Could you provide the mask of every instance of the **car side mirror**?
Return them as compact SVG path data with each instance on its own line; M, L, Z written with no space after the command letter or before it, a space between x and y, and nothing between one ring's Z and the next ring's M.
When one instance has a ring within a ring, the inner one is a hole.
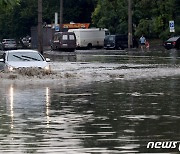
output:
M50 62L50 59L48 58L46 58L46 62Z

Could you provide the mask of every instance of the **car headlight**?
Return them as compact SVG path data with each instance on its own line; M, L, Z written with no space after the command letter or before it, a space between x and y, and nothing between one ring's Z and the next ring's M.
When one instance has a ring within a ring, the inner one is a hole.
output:
M44 69L44 70L49 71L50 71L50 66L48 64Z
M6 67L9 69L7 70L11 72L15 69L11 66Z

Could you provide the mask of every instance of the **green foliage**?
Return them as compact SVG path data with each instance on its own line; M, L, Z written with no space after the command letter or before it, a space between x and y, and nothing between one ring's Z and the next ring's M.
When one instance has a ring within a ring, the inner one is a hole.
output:
M139 22L138 26L135 32L135 35L138 36L139 36L143 35L148 36L150 31L149 27L150 29L149 24L150 26L149 20L143 19L142 18Z
M13 3L14 4L11 9L8 9L4 11L4 14L1 14L0 17L1 22L0 23L0 38L19 38L28 34L30 34L30 30L31 26L36 25L33 23L37 23L37 0L25 0L27 1L21 0L23 1L15 1L20 3Z
M180 32L180 0L132 0L133 28L133 35L138 36L144 35L149 38L160 38L165 39L172 35L178 35ZM92 26L97 27L104 28L108 28L112 34L119 33L128 34L128 1L126 0L64 0L64 10L63 19L64 23L75 22L90 22ZM0 39L5 38L18 38L23 37L30 34L30 28L33 26L37 26L37 0L0 0ZM43 22L49 24L54 23L54 13L59 12L60 4L60 0L43 0ZM169 20L175 20L175 34L169 32Z
M38 1L36 0L0 0L0 39L5 38L18 38L23 37L27 35L30 35L30 30L32 26L37 26L37 19L38 15L37 11L38 7ZM70 0L66 1L64 0L64 10L63 19L64 23L68 23L72 21L75 22L91 22L91 14L94 10L94 8L96 4L96 0L76 0L78 1ZM43 22L49 24L55 23L54 22L54 16L55 12L60 12L60 0L43 0ZM2 8L6 8L7 9L2 9Z
M180 1L178 0L132 0L133 22L133 29L134 35L138 36L138 37L142 35L143 34L147 37L151 38L153 37L160 38L164 39L170 36L171 34L169 31L169 20L175 20L176 35L177 34L179 34L180 20L179 12L180 8ZM127 33L128 11L127 9L128 5L127 0L98 0L98 3L92 15L92 22L98 27L104 27L108 28L111 32L112 33L122 33L126 34Z
M12 9L12 7L13 7L18 4L19 4L20 0L0 0L0 5L1 11L8 10L8 9Z
M127 19L127 6L125 2L126 1L112 0L113 1L105 0L99 0L96 8L92 15L92 21L95 26L103 28L108 28L111 32L112 33L127 33L127 23L125 22Z

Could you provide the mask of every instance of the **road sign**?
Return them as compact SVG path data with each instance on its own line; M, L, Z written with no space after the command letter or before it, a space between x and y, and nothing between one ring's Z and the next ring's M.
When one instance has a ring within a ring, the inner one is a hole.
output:
M55 26L55 31L59 31L59 26Z
M175 32L175 28L174 21L169 21L169 24L170 32Z

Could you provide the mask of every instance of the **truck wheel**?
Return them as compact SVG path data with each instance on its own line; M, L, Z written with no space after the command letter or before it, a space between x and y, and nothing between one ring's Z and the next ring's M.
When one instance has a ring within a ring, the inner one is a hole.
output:
M70 52L75 52L75 49L73 48L68 50Z
M92 49L92 44L90 42L87 47L87 49L90 49L88 50Z
M113 49L120 50L121 50L121 47L119 46L117 46Z
M53 51L53 46L51 44L51 51Z
M119 48L120 50L124 50L124 47L120 46Z

